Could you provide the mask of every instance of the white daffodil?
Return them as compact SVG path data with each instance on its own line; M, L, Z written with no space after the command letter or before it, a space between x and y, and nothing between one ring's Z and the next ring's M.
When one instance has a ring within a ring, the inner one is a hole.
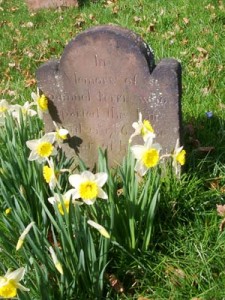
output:
M59 273L63 275L63 271L62 266L57 257L53 248L50 246L49 249L53 262L56 268L59 272Z
M75 196L77 199L80 198L87 204L90 205L94 204L96 198L108 199L108 197L101 187L105 184L108 178L108 177L107 173L102 172L100 173L94 174L89 171L85 171L81 174L74 174L69 176L69 181L71 185L75 188L76 192Z
M155 138L155 135L154 130L151 125L149 121L147 120L142 121L142 114L140 111L139 115L139 119L138 122L134 122L132 125L132 126L135 130L135 132L130 136L129 143L131 143L134 136L140 135L142 136L144 141L148 141L146 140L150 137Z
M9 269L7 272L4 276L0 276L0 297L7 299L12 298L17 296L17 289L19 289L23 291L29 291L29 289L20 284L19 281L23 279L25 272L25 267L24 269L23 267L11 272Z
M88 220L87 223L99 231L101 235L107 238L110 238L110 236L106 229L101 225L91 220Z
M43 113L49 112L48 111L48 100L46 96L44 94L40 95L40 92L38 88L37 89L37 93L32 92L31 95L32 98L37 106L37 109L39 117L41 118L43 117Z
M28 159L29 160L31 161L36 160L40 163L41 163L47 160L48 157L52 156L57 154L57 150L54 148L53 144L55 140L55 135L52 133L46 133L42 138L34 140L30 140L26 142L27 147L31 150L31 152Z
M57 127L59 126L56 124L57 123L53 121L54 126L56 131L54 134L55 134L55 139L59 147L61 147L61 145L64 141L65 140L67 139L69 132L69 131L61 127Z
M180 166L183 166L185 163L186 156L186 152L183 148L183 146L179 147L179 139L177 139L175 148L173 154L172 153L173 160L172 164L175 170L176 175L178 175L180 172Z
M43 166L43 176L46 182L48 183L51 190L55 190L53 189L57 186L56 185L60 188L60 186L56 176L54 166L53 159L51 158L46 161L48 161L48 165Z
M24 242L24 240L26 236L29 232L31 228L32 228L35 223L36 222L31 222L25 229L21 235L20 236L17 243L16 247L16 251L20 249L22 246Z
M4 99L3 99L1 100L0 101L0 125L3 125L4 123L5 113L10 110L10 106L11 107L8 102Z
M37 113L37 112L29 107L33 106L35 103L33 102L31 103L27 101L27 102L24 103L24 105L18 105L20 104L13 105L11 106L11 110L12 116L18 120L19 122L20 116L20 111L21 111L23 116L31 116L31 117L38 114Z
M131 147L131 150L134 156L137 160L135 167L135 171L141 176L144 176L148 170L149 169L156 166L158 163L160 158L159 153L161 149L161 145L157 143L153 144L153 138L149 137L147 141L146 141L144 145L135 145Z
M71 189L66 192L66 193L62 195L56 194L52 197L50 197L49 196L48 201L53 205L57 204L57 207L61 215L64 215L64 212L63 205L67 213L70 211L69 210L70 201L72 201L72 204L76 205L80 205L83 203L81 202L75 201L76 197L76 191L75 189ZM63 204L62 203L63 201Z

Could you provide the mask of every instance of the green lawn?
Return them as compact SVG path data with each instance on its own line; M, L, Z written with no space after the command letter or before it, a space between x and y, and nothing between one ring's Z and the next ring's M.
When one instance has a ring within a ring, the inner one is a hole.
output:
M225 299L225 239L224 232L219 230L221 219L216 212L216 204L225 204L225 125L225 53L224 49L225 31L225 3L221 0L204 0L200 1L188 0L134 0L86 1L77 8L67 8L29 12L23 0L0 0L0 99L7 99L11 104L31 102L31 92L36 92L35 72L40 65L50 59L59 58L68 42L79 33L92 26L106 24L115 24L129 29L142 36L154 51L156 63L165 58L174 58L182 63L182 104L184 143L187 154L187 162L180 180L170 176L161 179L161 196L154 224L154 233L148 251L131 253L116 247L110 250L104 280L103 299L131 299L146 300L155 299L220 300ZM0 225L2 233L0 237L0 269L2 274L9 267L19 265L13 261L13 257L23 264L30 259L29 268L35 270L28 281L32 294L22 292L19 299L55 299L61 295L59 299L75 299L75 294L65 292L73 290L71 277L54 277L54 265L46 261L46 270L51 270L54 279L49 278L44 268L44 253L47 243L46 236L50 227L48 220L41 222L44 212L36 215L36 221L40 226L33 234L38 246L34 247L31 240L25 251L17 254L11 247L17 239L12 233L14 227L17 234L21 233L20 214L29 219L25 204L18 204L12 224L5 215L6 199L14 206L12 198L19 196L23 202L29 196L40 200L49 193L46 187L34 177L40 178L40 168L36 168L33 163L17 177L15 170L21 170L23 162L19 167L13 156L13 149L19 149L20 153L28 155L29 150L23 150L22 144L9 147L6 141L14 140L13 134L0 134L0 153L4 159L8 159L6 164L1 160L0 171L2 187L0 194ZM37 120L14 139L25 142L26 138L38 137L42 125ZM61 245L70 245L71 240L65 241L55 226L55 230L61 239ZM31 203L31 212L40 209L41 203ZM62 159L59 163L61 167L66 167L70 164ZM58 212L59 228L63 228L63 220ZM67 256L64 262L68 267L73 260ZM69 233L69 219L66 219L66 227ZM24 186L17 184L24 177ZM48 297L42 290L49 288ZM74 255L73 250L68 250L67 255ZM207 117L206 112L212 112L212 117ZM35 183L29 191L29 182ZM112 275L118 280L115 286ZM123 286L124 293L117 291ZM38 258L43 264L37 264ZM29 255L29 247L33 249ZM102 164L99 169L105 169ZM42 195L36 195L38 190Z

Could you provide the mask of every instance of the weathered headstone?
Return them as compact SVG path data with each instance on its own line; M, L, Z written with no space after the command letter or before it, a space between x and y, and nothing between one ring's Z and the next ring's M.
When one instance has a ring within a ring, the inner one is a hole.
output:
M70 131L71 136L64 148L69 155L79 155L87 165L93 166L97 159L97 147L107 148L111 166L122 162L122 157L126 154L129 137L133 132L132 123L138 120L138 113L142 112L143 118L151 121L157 135L156 141L162 145L164 153L171 152L180 136L181 112L180 102L181 92L181 67L179 62L173 59L164 59L155 67L152 50L146 45L140 37L131 31L117 26L97 26L81 33L67 45L59 61L50 61L41 66L37 71L38 88L49 98L49 115L45 117L45 124L47 132L53 130L52 120Z
M78 0L26 0L28 7L31 10L36 10L44 8L52 8L65 7L74 6L78 6Z

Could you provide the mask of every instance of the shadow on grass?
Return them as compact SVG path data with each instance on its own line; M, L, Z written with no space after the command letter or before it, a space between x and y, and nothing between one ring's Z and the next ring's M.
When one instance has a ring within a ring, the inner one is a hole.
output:
M214 115L210 118L206 115L201 118L197 119L187 117L188 122L184 123L184 147L187 152L187 162L180 180L172 175L172 169L168 171L168 176L163 179L161 193L161 199L155 221L156 226L155 228L153 242L160 251L166 251L166 245L171 243L171 239L175 239L178 228L187 228L196 222L202 223L203 227L208 216L216 213L216 204L225 204L225 133L224 120Z

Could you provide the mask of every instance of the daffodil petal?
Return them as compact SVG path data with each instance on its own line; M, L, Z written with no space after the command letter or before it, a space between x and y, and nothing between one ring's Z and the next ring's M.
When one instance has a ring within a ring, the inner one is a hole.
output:
M83 202L88 205L93 205L96 200L96 198L92 198L94 199L83 199Z
M75 189L71 189L69 190L64 194L63 198L68 199L70 199L71 197L72 200L80 198L78 191Z
M139 174L141 175L139 176L144 176L146 173L148 169L145 167L141 161L142 160L138 160L136 163L135 167L135 171Z
M100 172L100 173L95 174L95 181L99 187L102 187L106 182L108 178L108 174L104 172Z
M9 271L7 271L7 273L5 275L6 278L10 280L20 281L24 276L25 272L25 268L23 267L20 268L16 270L11 272Z
M91 181L95 181L95 175L89 171L85 171L81 173L81 177L86 181L88 180Z
M106 199L104 200L108 199L108 196L99 186L98 191L98 197L102 199Z
M139 160L140 159L141 159L143 152L146 149L145 146L141 145L135 145L131 147L131 150L135 158Z
M74 174L69 176L69 181L71 185L77 189L78 189L80 184L83 180L80 174Z
M38 141L36 138L35 140L31 140L27 141L26 142L27 147L31 150L33 150L37 147Z
M25 287L19 283L17 283L17 288L23 291L30 291L30 289Z

